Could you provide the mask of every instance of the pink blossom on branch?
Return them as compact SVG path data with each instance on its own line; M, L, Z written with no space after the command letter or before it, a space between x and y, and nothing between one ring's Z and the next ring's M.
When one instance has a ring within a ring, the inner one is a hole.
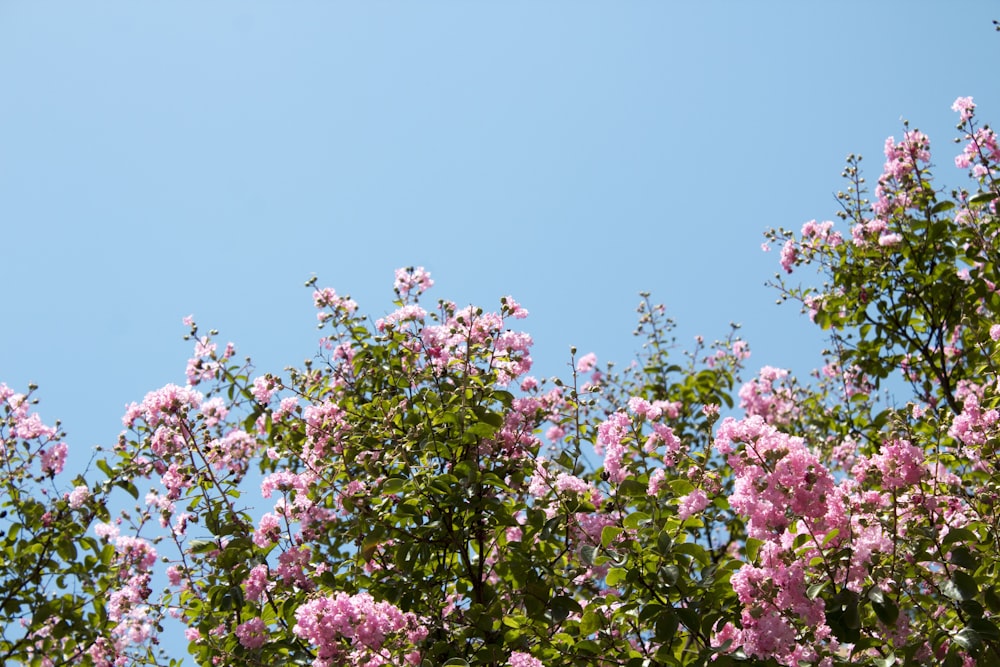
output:
M951 107L952 111L960 113L960 119L963 123L971 119L975 110L975 104L972 97L958 97Z
M594 368L597 362L597 355L591 352L581 357L578 361L576 367L576 371L580 373L588 373Z
M317 658L312 664L317 667L334 667L338 665L367 666L385 646L394 645L397 649L419 644L427 635L427 630L415 614L403 612L389 602L378 602L367 593L352 595L340 592L333 595L314 598L299 607L295 613L296 624L291 631L317 648Z
M434 282L431 278L429 273L422 267L396 268L395 275L394 289L400 296L405 297L411 295L418 296L433 286Z

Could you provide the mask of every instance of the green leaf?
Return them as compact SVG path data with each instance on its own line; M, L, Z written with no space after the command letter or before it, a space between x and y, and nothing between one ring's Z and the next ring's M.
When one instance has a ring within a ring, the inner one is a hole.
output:
M623 526L627 529L636 529L642 524L650 521L651 518L649 514L637 510L626 517L623 522Z
M972 531L966 528L950 528L948 534L943 538L942 545L946 546L958 542L975 544L979 542L978 536Z
M442 667L469 667L469 663L465 660L460 658L451 658L444 662Z
M105 459L99 459L96 463L97 467L106 474L109 478L113 477L113 473L112 469Z
M760 548L763 544L763 541L755 538L748 538L746 540L745 548L747 560L751 562L755 561Z
M497 427L484 422L479 422L469 426L466 430L467 433L478 437L487 438L492 436L496 433Z
M564 620L572 613L580 613L582 609L581 605L574 599L568 596L563 595L552 598L549 602L549 611L553 619L559 622Z
M657 538L657 550L659 554L665 556L670 553L673 545L672 539L668 533L664 531L661 531Z
M580 556L582 561L589 566L593 566L597 550L597 548L591 545L585 545L580 548Z
M675 613L668 611L659 616L656 621L654 627L654 639L663 644L669 644L673 639L679 626L679 620Z
M876 615L881 622L888 626L893 625L899 617L899 611L898 607L892 599L887 596L879 588L874 588L869 591L868 596Z
M949 597L957 601L961 601L973 599L978 593L978 587L972 576L961 570L957 570L953 572L951 580L945 582L942 587L942 591Z
M992 587L984 590L984 600L988 609L995 614L1000 612L1000 598Z
M193 539L188 542L191 553L196 554L208 552L218 547L214 541L206 539Z
M998 197L997 192L983 192L985 193L980 193L973 196L969 199L969 205L975 206L987 203L992 201Z
M822 591L828 583L826 580L822 582L813 584L808 587L806 595L808 600L814 600Z
M674 545L674 552L691 556L693 558L703 565L708 565L711 559L704 547L694 542L686 542Z
M645 497L647 494L648 486L640 483L633 479L627 479L618 485L618 495L626 497Z
M885 658L877 658L873 660L873 664L877 667L893 667L897 662L894 652L890 652Z
M134 484L130 481L125 480L123 481L118 481L115 485L129 493L134 499L138 499L138 490Z
M598 631L601 627L601 617L597 614L590 610L587 610L584 614L580 622L579 633L581 637L586 637Z
M975 629L979 636L987 640L992 641L1000 640L1000 628L991 621L984 618L978 618L969 622L969 627Z
M973 571L977 569L979 565L978 558L972 553L968 547L961 545L952 550L949 555L952 563L964 569Z
M970 627L965 627L953 636L954 643L972 653L978 652L982 645L982 639L976 631Z
M73 541L69 539L60 539L57 545L57 552L65 561L70 562L75 561L77 557L77 550Z
M601 542L602 547L607 548L624 530L618 526L610 525L602 527Z
M618 567L610 568L606 576L606 584L610 587L616 586L627 578L627 572L624 568Z
M407 480L399 477L392 477L385 480L382 485L381 490L383 494L390 495L396 494L403 490L406 484Z

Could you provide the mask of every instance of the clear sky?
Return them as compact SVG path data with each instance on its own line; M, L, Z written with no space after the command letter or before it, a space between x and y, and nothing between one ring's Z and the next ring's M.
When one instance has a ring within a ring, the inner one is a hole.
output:
M679 322L681 339L723 337L730 321L742 322L752 348L751 369L768 363L806 373L817 364L822 339L792 305L778 308L765 284L777 268L777 254L760 252L763 228L833 218L844 158L850 151L867 155L870 183L879 175L884 137L900 133L903 116L932 137L940 178L954 178L955 97L974 95L983 119L1000 118L995 69L1000 41L990 22L1000 14L992 2L569 2L266 2L226 0L190 2L2 2L0 6L0 253L4 287L0 323L0 380L22 391L30 380L41 384L42 418L62 418L76 452L116 441L123 405L168 382L182 383L189 350L180 318L190 313L271 372L313 356L317 335L309 293L300 285L311 276L355 298L374 317L391 310L393 268L423 264L438 281L430 296L491 307L510 293L533 313L523 326L534 335L537 375L563 373L571 345L624 363L638 347L632 333L639 290L651 290Z
M737 2L604 1L404 2L111 1L77 2L0 0L0 380L19 390L37 381L43 419L62 418L77 466L94 444L114 444L125 404L168 382L182 383L188 353L181 318L191 313L270 372L312 356L318 340L309 293L300 285L311 276L353 297L376 318L391 309L392 270L399 266L424 265L438 281L430 296L491 307L510 293L533 313L523 326L534 335L537 375L564 373L570 344L607 360L629 361L639 344L632 336L639 290L651 290L680 323L680 339L723 337L730 321L740 322L753 350L751 370L768 363L806 373L818 364L822 338L792 306L778 307L765 283L777 268L777 253L761 253L762 229L833 218L844 158L850 151L866 155L870 183L879 175L884 137L900 133L903 116L932 137L940 179L962 177L952 165L956 97L972 95L985 119L1000 118L995 68L1000 41L990 22L1000 11L989 1Z

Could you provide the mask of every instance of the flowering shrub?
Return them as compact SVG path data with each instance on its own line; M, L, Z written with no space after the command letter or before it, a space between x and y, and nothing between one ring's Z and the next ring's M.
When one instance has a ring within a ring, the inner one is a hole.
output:
M644 342L637 362L621 369L572 350L571 377L542 382L532 376L532 339L518 327L529 312L510 295L494 310L424 299L434 282L423 268L396 271L394 310L372 321L351 298L309 282L323 339L316 359L282 374L260 373L185 318L194 347L183 386L169 384L126 407L120 439L94 479L82 476L57 486L66 452L62 434L30 412L31 399L1 385L4 506L0 655L9 663L118 665L173 663L159 651L172 620L181 623L189 652L198 664L615 666L735 664L1000 664L1000 535L994 515L1000 492L996 363L1000 338L995 174L1000 156L992 130L978 124L971 98L956 101L965 144L955 162L973 184L946 197L932 186L929 137L907 127L901 141L889 139L873 203L867 198L857 156L848 160L841 231L831 222L807 222L800 234L772 229L768 237L781 247L776 287L831 335L825 366L807 383L772 365L743 381L750 348L735 334L677 357L672 321L643 294L636 333ZM139 501L136 508L112 517L107 507L119 490ZM822 288L788 282L807 267L817 270Z

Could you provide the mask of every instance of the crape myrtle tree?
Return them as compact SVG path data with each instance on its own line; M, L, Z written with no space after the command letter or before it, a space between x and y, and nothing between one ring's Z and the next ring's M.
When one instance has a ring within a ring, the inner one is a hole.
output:
M666 312L643 294L636 333L644 343L636 363L619 368L573 352L569 376L540 383L531 374L530 337L518 328L527 311L510 296L493 311L427 299L431 276L421 268L398 270L392 312L372 321L349 298L309 281L322 332L321 352L301 368L262 374L186 319L195 348L182 385L167 385L126 408L122 435L86 476L63 480L64 435L38 418L32 398L1 385L3 483L0 657L7 663L111 665L177 663L173 628L181 625L191 661L202 664L585 666L869 664L1000 665L1000 560L997 357L1000 352L996 135L976 119L971 98L959 98L961 146L955 165L968 176L966 188L946 192L932 180L929 138L914 129L886 142L886 162L871 194L855 157L848 158L840 224L808 222L798 234L772 229L765 247L780 246L779 300L794 300L830 337L822 369L803 383L771 365L744 381L749 348L733 331L721 342L679 353Z

